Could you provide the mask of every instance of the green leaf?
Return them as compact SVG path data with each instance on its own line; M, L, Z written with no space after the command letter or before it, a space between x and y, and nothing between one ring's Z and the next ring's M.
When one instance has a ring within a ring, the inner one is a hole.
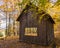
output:
M60 5L60 0L57 0L56 4L54 5Z
M44 7L47 1L48 0L39 0L39 5L40 3L42 7Z

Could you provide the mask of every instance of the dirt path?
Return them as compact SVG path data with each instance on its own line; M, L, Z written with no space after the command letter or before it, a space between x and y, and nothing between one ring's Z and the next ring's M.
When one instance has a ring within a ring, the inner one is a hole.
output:
M0 48L52 48L52 46L42 46L34 44L30 44L21 42L20 43L18 38L20 37L16 36L12 36L14 37L7 37L7 39L5 40L0 40ZM60 32L56 32L55 35L56 48L60 48Z

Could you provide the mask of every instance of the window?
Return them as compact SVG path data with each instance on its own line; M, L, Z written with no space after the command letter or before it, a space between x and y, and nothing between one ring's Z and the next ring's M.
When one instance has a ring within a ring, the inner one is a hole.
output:
M25 28L25 35L30 36L37 36L37 28L33 27L29 28Z

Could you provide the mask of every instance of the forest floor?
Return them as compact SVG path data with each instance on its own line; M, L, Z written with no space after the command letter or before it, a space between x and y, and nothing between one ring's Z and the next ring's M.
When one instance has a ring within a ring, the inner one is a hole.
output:
M10 36L8 37L4 40L0 40L0 48L54 48L51 46L42 46L34 44L30 44L21 42L19 42L19 37L17 36ZM60 48L60 32L55 32L55 36L56 48Z

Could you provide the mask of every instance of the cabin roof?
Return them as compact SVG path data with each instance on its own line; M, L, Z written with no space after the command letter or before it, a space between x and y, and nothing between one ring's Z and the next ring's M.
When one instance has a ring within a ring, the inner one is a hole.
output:
M29 10L27 9L32 6L29 6L33 4L31 3L27 4L26 6L21 13L17 19L17 21L20 21L20 19L23 14L25 10ZM51 16L49 14L42 10L42 14L47 13L43 16L48 16L48 19L53 23L55 23ZM39 8L37 6L33 5L34 6L37 8ZM33 6L32 8L34 8Z

